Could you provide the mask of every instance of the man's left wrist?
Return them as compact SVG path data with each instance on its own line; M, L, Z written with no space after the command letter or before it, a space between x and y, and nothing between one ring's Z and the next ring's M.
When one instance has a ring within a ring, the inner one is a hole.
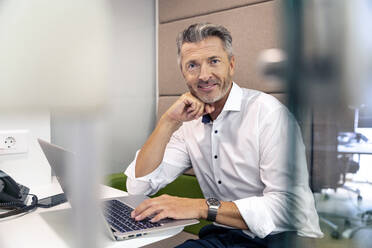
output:
M205 199L198 199L198 207L197 209L199 210L198 219L206 219L208 214L208 205L206 203Z
M208 207L207 218L205 218L209 221L216 221L217 216L219 208L220 208L221 204L221 202L216 198L210 197L212 198L207 198L206 201Z

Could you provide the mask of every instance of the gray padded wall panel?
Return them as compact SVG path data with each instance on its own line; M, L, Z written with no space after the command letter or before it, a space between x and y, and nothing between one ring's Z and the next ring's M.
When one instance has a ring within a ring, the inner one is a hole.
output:
M181 73L177 63L177 51L175 41L177 34L189 25L193 23L206 21L224 25L231 31L233 38L233 46L236 57L236 72L233 80L243 87L255 89L271 93L285 92L284 85L277 82L271 82L263 79L257 68L257 57L262 50L279 46L277 24L278 24L277 1L270 1L229 10L221 12L159 25L159 95L177 95L181 94L187 90Z
M257 57L261 50L280 46L279 41L279 0L190 0L186 1L182 0L159 0L159 55L158 62L159 68L158 72L159 84L159 97L157 117L159 118L182 93L187 91L185 83L177 63L177 51L175 42L177 34L189 25L198 22L210 22L224 25L231 31L233 38L233 46L236 57L236 73L233 80L242 87L260 90L271 94L284 104L287 105L287 98L285 86L277 82L269 82L261 77L257 68ZM307 156L308 164L310 164L311 138L311 114L303 112L304 117L300 123L303 135L304 142L307 148Z
M164 112L180 97L178 96L160 96L159 99L158 103L157 120L159 120L159 119Z
M234 8L266 1L271 1L269 0L236 0L232 1L226 0L187 0L189 1L181 0L159 0L159 23L169 22L177 20L203 15L209 14L215 12L222 11L228 9Z

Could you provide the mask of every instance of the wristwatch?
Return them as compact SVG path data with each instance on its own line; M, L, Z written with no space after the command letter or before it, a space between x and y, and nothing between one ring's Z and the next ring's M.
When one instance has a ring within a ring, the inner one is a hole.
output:
M208 206L208 213L207 220L210 221L215 221L216 219L217 213L219 208L221 204L219 200L215 198L208 198L206 201L206 202Z

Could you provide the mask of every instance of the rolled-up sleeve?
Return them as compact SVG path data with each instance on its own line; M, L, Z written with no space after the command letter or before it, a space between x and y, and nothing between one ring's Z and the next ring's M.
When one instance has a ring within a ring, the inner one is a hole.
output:
M260 177L265 186L262 196L254 196L234 201L240 213L251 232L258 237L263 238L269 234L286 230L291 227L301 233L302 230L306 231L306 236L318 237L322 235L316 222L318 217L316 213L312 194L308 185L308 177L305 152L299 127L294 118L285 110L281 109L271 113L270 120L276 120L275 123L266 122L261 128L260 139ZM288 153L289 148L294 154ZM314 223L308 228L311 221ZM313 217L314 220L308 220Z
M139 151L137 151L135 158L128 167L125 172L124 172L127 177L126 185L128 193L132 195L136 195L140 194L149 195L153 194L154 190L152 186L151 187L151 182L153 178L156 178L160 171L160 167L161 165L155 170L149 174L145 176L141 177L135 177L135 167L137 158Z
M134 195L142 194L147 195L153 195L161 189L173 181L186 170L191 167L191 163L187 151L186 146L183 139L181 128L174 133L166 147L164 155L163 160L159 166L155 170L148 174L142 177L135 177L135 170L136 162L139 151L137 151L134 161L130 164L124 173L127 177L127 182L126 184L128 193Z
M269 234L274 230L275 226L267 208L264 197L249 197L251 198L242 199L234 201L235 204L239 210L239 211L250 231L251 232L261 238L263 238Z

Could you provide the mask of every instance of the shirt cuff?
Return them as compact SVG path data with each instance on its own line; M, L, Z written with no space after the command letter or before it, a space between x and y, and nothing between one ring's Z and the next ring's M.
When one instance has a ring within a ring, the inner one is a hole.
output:
M249 229L252 233L260 238L264 238L269 234L275 229L275 225L270 215L270 212L267 208L264 199L261 197L248 197L250 198L241 199L234 201L240 213Z
M128 194L133 195L148 195L152 194L154 190L153 190L150 179L157 177L160 171L160 166L157 168L152 172L142 177L135 177L135 168L137 157L139 151L137 151L135 158L125 171L124 173L127 177L127 180L126 185Z

